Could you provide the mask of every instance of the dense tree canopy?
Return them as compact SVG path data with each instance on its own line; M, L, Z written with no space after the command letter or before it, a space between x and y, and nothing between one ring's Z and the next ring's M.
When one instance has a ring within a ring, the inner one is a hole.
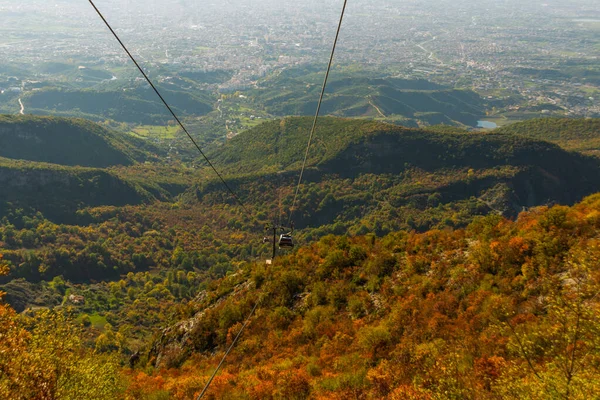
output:
M135 395L143 397L145 383L153 381L153 390L161 390L183 400L199 390L222 353L211 355L216 345L221 352L240 328L242 320L256 301L261 301L258 313L210 391L217 398L242 398L248 393L259 398L481 398L550 398L583 399L600 390L599 298L600 276L597 266L600 255L597 231L600 226L600 197L594 195L575 207L540 208L520 215L515 223L494 215L476 220L466 230L435 230L421 234L397 232L380 239L370 236L353 238L326 236L317 243L280 259L271 267L256 265L213 285L194 306L198 311L188 332L166 331L158 349L150 353L159 369L153 376L133 375Z

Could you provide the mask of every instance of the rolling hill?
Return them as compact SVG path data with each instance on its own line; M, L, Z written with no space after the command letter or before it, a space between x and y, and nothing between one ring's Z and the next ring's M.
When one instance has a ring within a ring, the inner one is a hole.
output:
M154 93L147 86L139 86L131 89L107 90L101 91L88 89L82 90L71 90L51 88L30 92L22 98L28 113L37 114L48 114L69 117L79 117L99 121L110 119L123 122L154 125L166 123L172 118ZM210 94L197 90L193 94L185 91L161 88L161 92L177 114L182 116L192 114L198 116L204 115L212 111L213 98Z
M548 168L553 168L552 157L564 157L567 153L540 139L535 140L502 133L489 134L469 133L441 133L424 129L412 129L373 121L325 117L320 119L309 156L309 165L317 166L324 171L350 175L354 171L378 173L398 173L406 169L406 164L429 171L449 167L489 167L507 164L518 165L540 162ZM222 168L239 172L277 171L300 168L301 163L310 130L312 119L294 117L265 123L234 138L210 154Z
M418 129L410 129L372 121L331 118L321 118L310 155L304 184L300 192L297 216L303 226L338 226L337 231L375 231L381 233L402 228L424 229L445 224L458 226L467 222L476 214L485 214L492 211L514 216L524 208L556 202L570 205L600 188L599 162L595 159L566 151L551 143L519 137L515 135L467 133L463 134L441 133ZM227 173L233 186L268 215L277 213L278 197L286 214L293 198L293 187L298 175L312 119L295 117L265 123L238 136L210 154L216 164ZM215 194L223 189L218 182L206 182L188 193L188 200L221 202L224 197Z
M154 150L152 146L140 140L119 135L89 121L78 119L70 119L51 117L21 116L0 115L0 157L50 163L70 166L105 167L116 165L131 165L138 161L152 159L151 154L141 149Z
M343 76L332 79L323 102L322 113L344 117L368 117L394 120L403 119L403 124L435 125L439 124L475 126L479 118L485 114L485 102L480 96L471 91L453 89L422 80L407 80L396 78L347 77ZM267 80L258 89L250 92L256 102L261 105L270 113L278 116L299 115L313 115L316 109L319 92L321 88L320 83L315 83L312 74L299 74L285 71L280 75Z
M296 215L298 227L308 229L308 237L326 232L358 234L371 231L381 234L399 229L425 230L432 227L465 226L474 216L495 212L508 216L516 216L523 208L552 203L572 204L600 188L599 162L595 159L566 151L556 145L510 133L481 134L406 128L364 119L344 119L324 116L320 121L310 153L304 183L299 193ZM90 195L81 193L66 202L62 214L88 206L134 204L149 198L169 199L182 193L182 204L208 207L230 201L221 184L210 171L199 171L141 164L133 165L132 145L125 139L90 122L52 118L20 117L4 117L4 140L0 156L73 165L106 167L118 164L124 165L109 173L98 170L93 174L102 174L106 187L89 186ZM310 117L293 117L267 122L207 151L228 182L256 211L260 220L271 220L276 214L288 215L311 124ZM48 210L32 189L8 185L21 205ZM120 184L136 188L126 200L121 200L117 189L111 189L113 180L118 188ZM88 187L93 179L88 177L86 182L55 189L69 199L68 187ZM11 177L16 183L23 179L23 169L10 165ZM80 180L81 170L61 170L53 177L73 174ZM34 171L52 170L50 165L32 167ZM45 181L44 174L34 173L33 186L36 178ZM42 185L41 193L49 190L49 185ZM45 136L54 138L45 142Z

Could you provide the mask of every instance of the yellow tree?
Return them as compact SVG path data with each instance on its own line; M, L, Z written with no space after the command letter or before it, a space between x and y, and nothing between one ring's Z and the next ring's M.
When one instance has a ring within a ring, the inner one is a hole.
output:
M0 253L0 276L3 276L8 275L10 271L8 265L3 259L3 254ZM0 291L0 301L1 301L5 294L4 292Z
M581 399L594 398L600 391L600 272L595 268L598 264L599 246L593 244L574 261L570 263L567 271L549 279L549 295L538 300L545 302L546 314L539 317L533 322L522 324L518 326L508 325L511 336L510 349L519 357L510 364L495 389L504 396L525 399L553 398L562 399Z
M118 398L121 388L118 362L114 357L97 354L84 346L79 329L62 313L51 311L42 311L32 318L18 315L7 304L0 304L0 398L15 400L61 400L90 399L105 400Z

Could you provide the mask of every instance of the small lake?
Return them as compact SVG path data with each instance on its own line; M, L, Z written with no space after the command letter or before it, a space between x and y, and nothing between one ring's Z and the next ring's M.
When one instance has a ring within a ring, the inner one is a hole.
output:
M487 121L478 121L478 123L477 127L480 128L489 129L493 129L497 128L497 124L493 122Z

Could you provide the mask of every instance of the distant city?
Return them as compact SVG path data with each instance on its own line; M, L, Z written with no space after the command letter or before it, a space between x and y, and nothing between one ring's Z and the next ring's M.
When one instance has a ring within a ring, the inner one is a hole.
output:
M600 8L595 0L485 1L357 1L350 1L336 59L336 63L387 72L392 76L413 79L419 78L454 87L474 90L506 113L517 113L525 107L534 108L541 113L557 113L568 116L596 116L600 114ZM185 0L149 1L98 0L97 4L148 70L163 79L170 77L168 72L225 70L233 72L227 81L217 83L219 92L228 92L255 87L258 80L273 72L304 64L324 65L333 37L342 1L234 0L211 2ZM102 67L111 71L112 79L135 81L136 75L126 56L102 24L87 1L26 1L2 0L0 4L2 23L0 30L0 55L4 68L0 72L0 91L17 92L36 89L36 81L54 79L51 70L26 79L18 74L19 68L49 62L70 60L84 67Z

